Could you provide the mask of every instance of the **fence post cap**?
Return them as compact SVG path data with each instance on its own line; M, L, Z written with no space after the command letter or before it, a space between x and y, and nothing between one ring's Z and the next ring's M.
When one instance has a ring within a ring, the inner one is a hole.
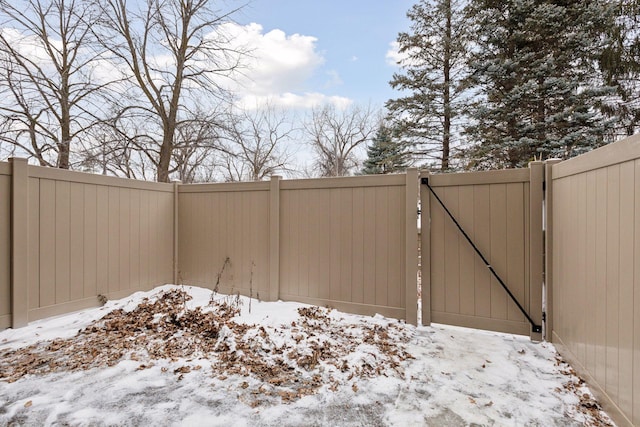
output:
M15 162L24 163L28 162L28 160L27 158L19 157L12 157L8 158L8 161L13 163Z

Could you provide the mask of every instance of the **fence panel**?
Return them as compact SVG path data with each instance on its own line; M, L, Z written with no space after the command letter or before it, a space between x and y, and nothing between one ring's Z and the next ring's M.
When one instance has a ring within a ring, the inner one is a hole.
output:
M255 183L213 184L182 185L179 188L179 281L192 285L213 289L218 284L220 293L239 293L269 300L269 279L271 255L269 248L270 241L269 182ZM226 258L230 261L225 265Z
M407 218L415 218L417 205L417 170L405 175L280 181L276 176L271 182L250 183L185 185L179 187L179 272L184 283L214 288L226 258L230 260L220 278L219 292L238 292L271 300L282 299L324 305L361 314L381 313L415 322L417 298L417 264L416 223ZM409 248L408 241L416 248Z
M640 425L640 322L640 136L635 136L573 159L551 166L553 217L553 228L548 231L552 244L552 281L548 286L551 293L553 329L551 337L561 352L589 381L608 411L619 424Z
M151 183L31 166L21 159L13 159L13 165L0 164L0 236L2 244L0 248L0 291L3 297L0 301L0 327L19 327L29 321L98 305L100 295L110 298L120 298L135 292L173 281L174 211L173 185ZM6 310L10 301L11 311ZM9 258L9 249L13 255Z
M11 252L11 204L11 164L4 162L0 162L0 330L11 326L11 278L10 274Z
M406 270L406 180L406 175L340 178L292 181L281 182L280 218L280 295L282 299L299 301L317 305L327 305L352 312L364 314L379 313L398 318L405 318L407 309ZM410 242L415 245L415 236Z
M533 164L531 169L436 175L422 174L443 202L520 303L534 320L541 321L542 275L542 238L541 233L542 203L542 164ZM423 248L428 248L422 263L423 291L423 323L436 322L529 335L531 328L527 320L497 281L434 197L426 188L422 188L423 211L422 220ZM531 193L530 177L535 170L537 181L539 201Z

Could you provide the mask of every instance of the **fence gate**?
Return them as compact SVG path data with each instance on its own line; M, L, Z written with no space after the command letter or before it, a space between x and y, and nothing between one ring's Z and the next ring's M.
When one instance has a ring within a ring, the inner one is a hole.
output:
M421 224L422 324L427 325L434 322L531 336L535 340L540 340L542 336L533 325L542 325L543 247L542 207L543 195L544 166L542 162L532 162L527 169L436 175L421 173L421 199L422 207ZM431 191L429 185L464 231L461 231ZM477 253L464 234L472 241L482 256ZM505 291L497 275L509 290ZM518 303L513 301L510 292Z

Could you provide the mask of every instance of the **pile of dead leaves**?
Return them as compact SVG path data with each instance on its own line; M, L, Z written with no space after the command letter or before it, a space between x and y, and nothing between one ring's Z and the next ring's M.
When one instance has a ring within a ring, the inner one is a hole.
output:
M578 412L583 414L588 421L584 424L588 426L609 427L615 426L610 419L605 413L600 405L590 393L585 392L587 388L584 380L578 376L577 372L570 366L560 356L556 356L556 365L565 367L560 373L572 378L562 385L564 389L578 396L579 402L575 407ZM562 391L558 388L557 393Z
M0 380L13 382L27 375L41 375L55 372L74 371L113 366L123 360L139 361L139 369L151 368L157 360L170 360L179 366L171 370L180 379L205 365L211 366L212 376L221 382L232 376L245 377L239 386L247 403L256 406L269 399L280 398L284 401L291 401L315 392L325 385L330 391L346 385L357 392L356 379L383 375L403 377L402 362L411 357L404 348L410 337L410 329L405 324L388 321L383 325L367 322L346 326L333 320L328 309L316 307L300 308L298 320L278 328L243 324L234 320L239 313L238 301L230 298L212 299L208 306L188 309L187 303L191 298L186 292L176 289L159 294L154 300L146 299L130 312L117 308L68 339L58 339L0 353ZM184 364L184 360L205 360L209 363Z

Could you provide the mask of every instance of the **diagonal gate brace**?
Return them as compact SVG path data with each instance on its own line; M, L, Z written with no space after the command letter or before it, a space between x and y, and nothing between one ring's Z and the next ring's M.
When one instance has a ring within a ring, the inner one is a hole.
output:
M531 325L532 332L537 333L542 333L542 326L535 323L534 321L515 297L504 282L496 272L485 257L470 238L456 219L430 185L427 177L422 177L421 182L422 184L427 186L429 190L433 195L459 230L481 259L489 270L509 296L526 318Z

